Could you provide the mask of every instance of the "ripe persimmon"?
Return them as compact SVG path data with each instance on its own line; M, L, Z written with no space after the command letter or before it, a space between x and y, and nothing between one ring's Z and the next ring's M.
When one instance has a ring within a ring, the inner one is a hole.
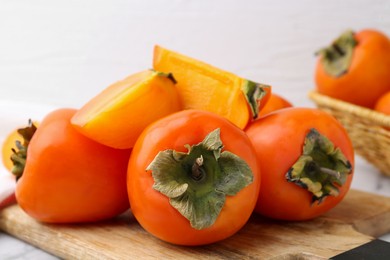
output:
M146 230L155 236L170 243L184 245L200 245L213 243L231 236L239 230L247 221L252 213L258 197L260 182L260 176L253 146L244 132L228 120L214 113L189 109L172 114L149 125L142 133L133 149L129 164L127 181L129 198L133 215Z
M318 52L319 56L315 72L315 81L318 92L329 96L338 99L368 108L373 108L378 98L390 90L390 41L388 37L379 31L366 29L358 32L348 31L343 34L328 47L323 49Z
M42 222L57 223L73 223L97 221L111 218L123 212L129 208L129 204L127 196L126 179L127 165L130 154L130 150L112 148L93 141L76 131L69 121L76 112L76 109L57 109L46 116L42 121L28 144L24 170L17 182L15 194L18 204L28 215Z

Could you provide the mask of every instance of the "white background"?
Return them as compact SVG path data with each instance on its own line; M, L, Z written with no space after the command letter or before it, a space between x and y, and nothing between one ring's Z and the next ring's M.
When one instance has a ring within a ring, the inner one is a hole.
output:
M137 0L70 0L66 1L44 0L0 0L0 132L2 136L17 123L30 117L40 117L53 107L79 107L110 84L140 70L151 68L153 47L156 43L252 80L273 85L273 91L287 98L296 106L314 106L306 95L314 86L313 74L316 60L314 53L320 48L328 44L346 29L360 30L366 28L375 28L390 36L390 1L380 0L329 0L325 1L305 0L292 1L272 0L197 0ZM390 196L390 182L388 178L383 178L376 170L358 158L353 187ZM26 250L24 245L19 247L0 232L1 245L0 252L8 251L12 244L17 250ZM3 257L17 257L9 254Z
M330 0L324 1L302 0L295 1L269 0L152 0L72 0L64 1L42 0L0 0L0 98L49 103L61 106L78 107L110 84L131 74L151 67L153 46L157 44L196 58L255 81L271 84L276 92L284 95L296 105L311 105L306 96L307 92L314 86L313 76L316 50L328 44L345 29L375 28L390 35L390 1L350 0Z

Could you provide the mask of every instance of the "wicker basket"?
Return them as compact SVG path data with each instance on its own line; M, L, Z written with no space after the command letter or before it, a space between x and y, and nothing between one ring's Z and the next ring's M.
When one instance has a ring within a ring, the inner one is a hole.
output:
M309 97L316 103L317 107L330 113L342 123L348 132L354 146L355 152L377 167L385 176L390 176L390 116L388 116L370 109L358 106L319 94L318 92L313 91L309 93Z

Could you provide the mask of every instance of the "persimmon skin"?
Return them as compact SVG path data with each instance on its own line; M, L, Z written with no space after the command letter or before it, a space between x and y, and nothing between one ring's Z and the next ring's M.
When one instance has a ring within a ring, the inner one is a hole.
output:
M226 119L211 112L194 110L184 110L157 121L148 127L141 135L134 148L129 162L127 182L131 211L143 228L155 236L169 243L191 246L209 244L229 237L238 231L248 220L256 204L260 183L260 176L253 146L243 131ZM223 150L230 151L246 161L253 173L253 182L240 191L234 196L226 196L226 201L215 223L210 227L199 230L192 228L188 220L170 205L168 197L152 188L154 182L151 171L145 170L159 152L168 149L172 149L183 152L187 151L184 145L196 144L202 141L205 136L216 128L220 128L222 142L224 146Z
M265 103L264 107L260 110L259 117L263 116L270 113L283 108L291 107L293 106L292 103L282 96L275 93L271 93L269 98L267 102Z
M318 92L329 96L338 99L357 105L369 108L373 108L378 98L386 92L390 90L390 41L388 37L382 33L374 30L367 29L359 32L355 33L355 38L358 43L354 50L350 67L346 73L338 77L334 77L327 74L321 62L321 57L317 60L317 64L315 70L315 81Z
M255 210L256 213L272 218L293 221L299 221L311 219L321 215L337 205L344 197L350 188L351 183L353 176L353 172L347 176L347 180L339 189L340 192L338 196L328 196L319 204L315 202L312 205L312 194L305 189L297 185L286 180L286 174L302 153L303 144L306 135L310 128L314 128L327 137L332 141L335 147L339 147L351 164L353 171L354 159L354 152L352 144L345 130L337 120L325 112L317 109L292 107L283 109L267 115L255 121L246 131L255 148L262 179L261 184L259 198Z
M121 150L108 147L95 142L87 138L75 130L70 123L70 119L75 113L76 109L58 109L48 114L44 119L35 133L29 145L26 165L23 175L17 182L16 191L17 202L26 213L39 221L53 223L73 223L98 221L111 218L123 212L129 208L126 187L126 172L128 159L130 155L130 150Z
M390 115L390 91L380 97L376 103L374 109L375 110L378 112L380 112L387 115Z

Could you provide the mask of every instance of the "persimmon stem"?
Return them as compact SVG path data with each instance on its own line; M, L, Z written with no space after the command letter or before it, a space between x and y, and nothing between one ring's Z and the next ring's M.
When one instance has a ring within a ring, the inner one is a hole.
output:
M322 167L318 165L318 163L311 161L307 166L310 172L312 172L314 175L317 171L329 176L331 176L335 178L339 179L341 175L340 172L334 170L326 167Z
M200 157L196 158L196 159L192 167L192 175L191 177L195 180L199 181L200 180L204 177L205 173L205 172L202 166L203 166L203 161L204 163L203 157L201 154Z
M341 175L340 176L340 172L332 170L332 169L327 168L323 167L319 167L319 170L323 173L336 178L339 179Z

